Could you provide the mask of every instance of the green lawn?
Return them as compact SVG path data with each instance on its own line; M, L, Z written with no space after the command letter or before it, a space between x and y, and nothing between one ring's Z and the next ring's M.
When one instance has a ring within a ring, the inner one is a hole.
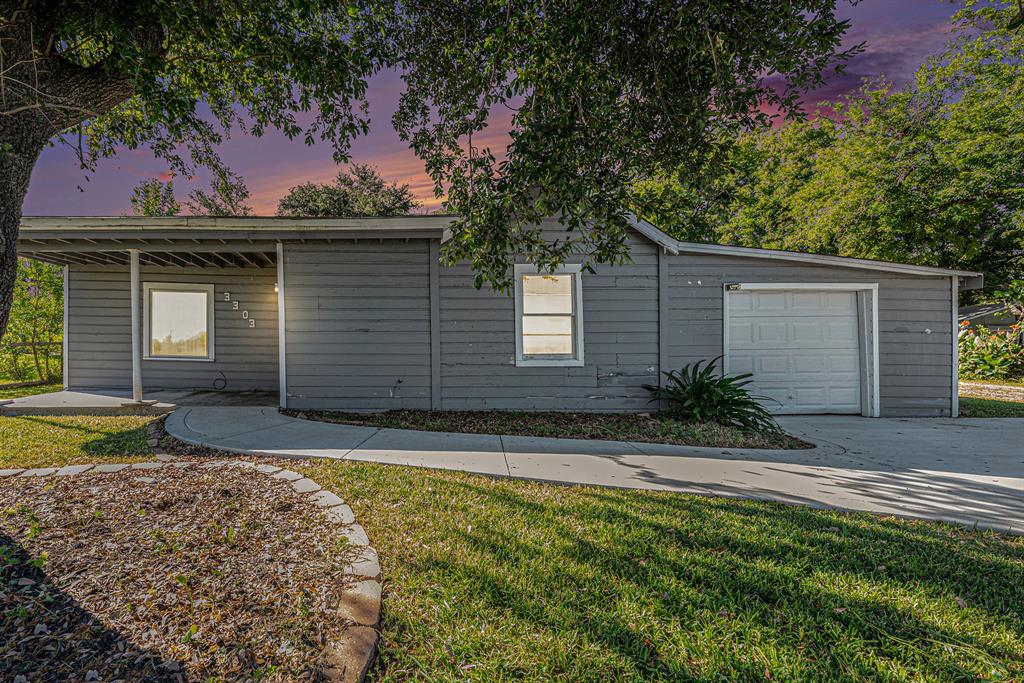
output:
M7 389L0 389L0 400L5 399L10 399L19 397L49 393L62 390L62 384L47 384L40 385Z
M1024 402L966 397L962 396L959 399L961 416L966 417L1024 417Z
M370 675L374 681L529 681L830 680L1024 680L1024 539L960 530L951 526L764 503L653 492L561 486L365 463L299 461L292 464L349 501L381 556L385 593L380 659ZM152 458L145 444L145 417L0 418L0 468Z
M146 425L154 418L141 416L27 416L23 417L0 417L0 469L20 467L26 468L102 462L125 462L154 459L146 443Z
M1021 680L1024 676L1024 539L963 531L950 526L763 503L652 492L567 487L361 463L333 462L307 465L302 470L349 501L381 556L386 585L380 659L370 676L373 681L553 680L578 681L777 680Z

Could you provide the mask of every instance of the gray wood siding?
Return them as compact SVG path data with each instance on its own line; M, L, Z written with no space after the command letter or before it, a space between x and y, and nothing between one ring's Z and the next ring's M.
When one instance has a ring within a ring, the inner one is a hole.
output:
M393 409L430 407L430 314L428 240L337 241L329 245L285 244L286 374L289 407L313 409Z
M680 255L670 257L669 355L672 368L722 355L722 319L723 283L735 282L877 282L879 286L879 341L880 401L883 415L918 416L950 415L951 410L952 366L951 282L949 277L912 276L870 271L716 255Z
M597 266L595 274L583 272L584 367L516 367L514 302L513 296L473 287L471 270L467 264L440 270L440 304L442 408L449 409L589 410L594 411L650 410L649 395L640 385L656 382L658 365L658 271L656 246L635 232L628 237L633 263L620 266ZM565 234L553 228L549 233L555 239Z
M210 389L223 372L227 380L227 390L277 390L277 305L274 290L276 269L241 269L142 267L142 282L179 282L213 284L215 288L215 358L213 362L155 360L142 362L143 390L172 389ZM71 389L128 389L131 385L131 353L130 278L128 268L69 266L68 365L68 384ZM241 316L241 309L246 309L257 324L252 328ZM239 310L233 310L231 302L222 300L226 291L239 303Z

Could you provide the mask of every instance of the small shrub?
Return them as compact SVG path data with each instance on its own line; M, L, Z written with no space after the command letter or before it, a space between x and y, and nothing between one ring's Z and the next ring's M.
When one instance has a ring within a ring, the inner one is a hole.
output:
M721 356L710 361L702 361L685 366L681 371L671 371L663 372L667 379L665 386L643 385L653 396L652 401L665 400L670 403L665 412L676 418L700 422L711 422L736 427L748 432L761 432L780 433L781 429L761 401L772 401L770 398L752 395L746 387L750 382L751 373L730 376L720 375L716 370L716 365L721 360Z
M958 336L959 358L959 376L964 379L1002 380L1014 378L1024 375L1024 347L1020 342L1020 331L1016 325L1009 330L1001 330L993 331L981 325L972 328L966 321L961 324Z

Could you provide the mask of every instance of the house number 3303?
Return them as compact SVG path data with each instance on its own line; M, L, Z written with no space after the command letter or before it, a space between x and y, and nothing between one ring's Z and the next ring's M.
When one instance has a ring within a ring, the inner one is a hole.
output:
M239 302L236 300L232 300L230 292L223 292L223 300L226 302L230 302L232 306L232 310L236 311L240 311ZM241 309L241 315L242 319L248 321L248 328L255 328L255 319L250 317L248 310L245 309Z

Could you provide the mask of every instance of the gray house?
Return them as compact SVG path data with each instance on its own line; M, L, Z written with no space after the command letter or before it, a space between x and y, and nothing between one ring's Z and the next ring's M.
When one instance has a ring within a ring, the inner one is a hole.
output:
M132 390L136 401L151 390L200 388L278 391L282 407L316 409L506 409L640 412L652 408L642 384L657 383L661 371L722 355L728 372L753 372L757 391L778 400L778 412L924 416L957 415L956 292L982 286L978 273L817 255L679 242L642 221L635 222L628 238L632 263L584 272L574 263L548 275L524 263L516 266L514 296L473 288L469 266L440 266L438 256L448 219L439 215L371 219L193 218L24 218L18 243L19 254L65 266L65 383L78 390Z

